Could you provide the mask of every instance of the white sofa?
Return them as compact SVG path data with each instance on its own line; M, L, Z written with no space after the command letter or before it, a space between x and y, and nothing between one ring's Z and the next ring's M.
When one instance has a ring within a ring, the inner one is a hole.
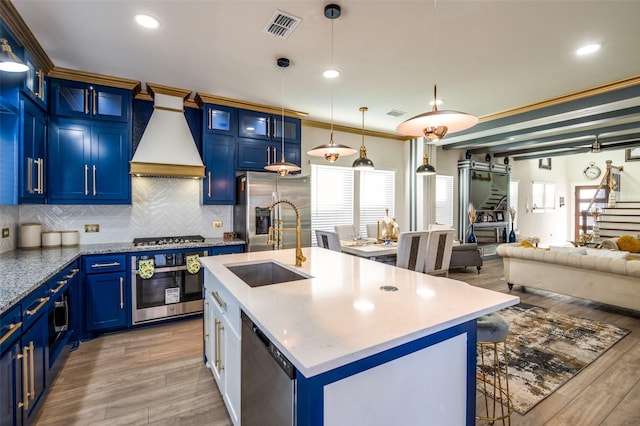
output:
M499 245L496 252L503 258L505 278L511 290L514 284L582 298L602 303L640 311L640 259L635 257L627 258L624 252L578 248L565 248L561 251L540 249L520 246L516 243Z

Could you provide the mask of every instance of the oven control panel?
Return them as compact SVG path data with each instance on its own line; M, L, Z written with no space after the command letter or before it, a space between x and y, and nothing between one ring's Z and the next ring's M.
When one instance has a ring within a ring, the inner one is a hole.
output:
M138 262L141 260L153 259L155 268L169 267L180 266L185 266L186 262L187 256L193 255L206 256L208 252L200 252L196 253L167 253L146 255L134 256L135 264L132 265L137 271L139 268Z

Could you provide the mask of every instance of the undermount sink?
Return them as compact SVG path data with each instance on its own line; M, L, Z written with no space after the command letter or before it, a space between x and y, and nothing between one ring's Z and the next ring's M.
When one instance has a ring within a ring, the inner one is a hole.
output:
M313 277L297 272L293 271L279 264L272 261L263 262L235 265L225 265L228 269L237 276L244 282L251 287L256 287L306 279Z

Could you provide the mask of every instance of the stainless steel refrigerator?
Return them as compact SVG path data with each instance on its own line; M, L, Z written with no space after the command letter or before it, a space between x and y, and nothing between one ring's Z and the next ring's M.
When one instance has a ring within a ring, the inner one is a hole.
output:
M285 203L278 204L270 213L269 208L274 202L284 199L291 201L297 208L300 216L302 230L301 235L301 247L311 247L311 193L310 176L290 175L282 177L275 173L263 172L247 172L236 177L236 204L234 208L234 231L239 239L246 240L246 252L293 248L296 248L296 230L283 231L279 243L275 245L268 245L268 227L274 225L274 221L280 221L281 227L295 229L296 223L296 216L292 207Z

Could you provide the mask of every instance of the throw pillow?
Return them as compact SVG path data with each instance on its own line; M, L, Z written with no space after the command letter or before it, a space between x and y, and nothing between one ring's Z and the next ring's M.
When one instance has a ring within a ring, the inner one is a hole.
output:
M640 240L630 235L623 235L618 238L617 243L620 250L628 251L632 253L640 253Z
M530 242L526 240L524 240L520 242L519 246L527 248L535 248L535 246Z
M613 250L599 249L587 248L587 255L598 257L606 257L614 259L626 259L629 253L628 251L617 251Z
M566 253L579 254L583 255L587 254L587 250L586 247L574 247L554 246L550 246L550 251L561 252Z

